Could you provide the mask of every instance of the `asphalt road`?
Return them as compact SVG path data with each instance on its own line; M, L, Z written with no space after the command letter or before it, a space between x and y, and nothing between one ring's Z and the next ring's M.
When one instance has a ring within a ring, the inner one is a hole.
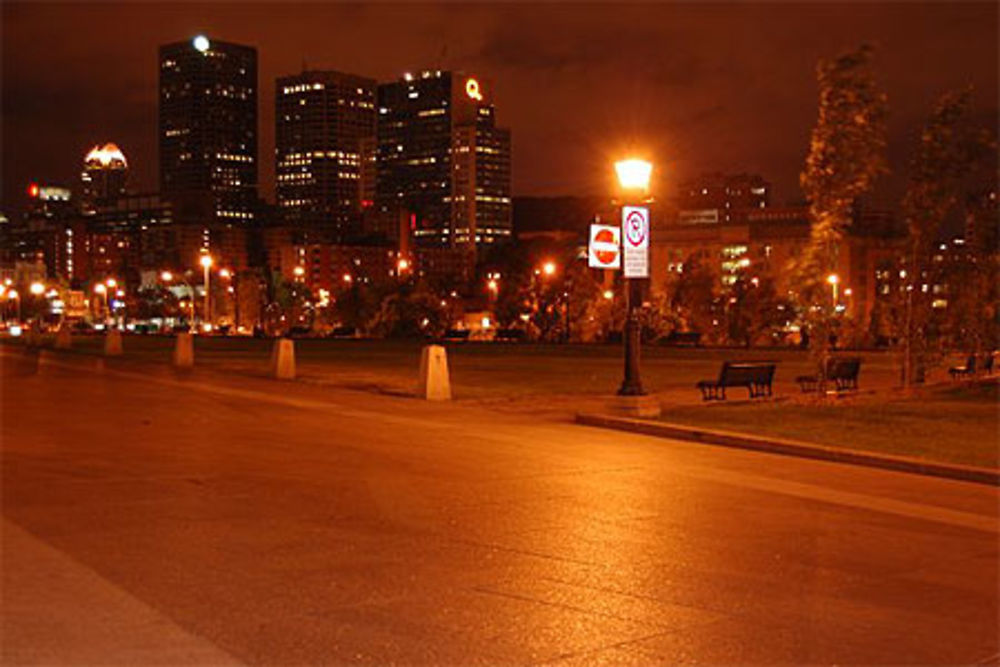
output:
M164 367L96 372L89 357L33 368L8 352L2 355L2 664L63 664L576 663L998 663L998 492L992 487L603 431L531 415L244 377L173 373Z

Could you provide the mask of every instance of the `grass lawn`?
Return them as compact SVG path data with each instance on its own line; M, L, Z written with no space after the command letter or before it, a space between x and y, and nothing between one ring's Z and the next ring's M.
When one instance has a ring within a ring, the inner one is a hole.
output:
M453 393L457 399L511 399L550 395L612 395L620 385L623 371L621 345L579 345L467 343L447 346ZM296 339L296 361L300 379L342 387L403 393L415 391L422 342L397 341ZM642 349L642 380L647 391L654 393L670 392L694 402L698 400L697 381L717 376L722 361L729 359L767 359L779 362L775 390L785 394L798 391L792 379L813 369L808 354L800 350L780 349L670 348L648 345ZM272 341L247 338L197 337L195 341L196 365L221 371L265 373ZM124 336L125 360L168 363L174 340L167 336ZM862 387L886 386L895 375L893 357L883 352L863 353ZM74 336L73 350L78 353L101 354L102 336Z
M893 399L860 397L825 404L777 403L719 405L675 407L664 412L662 419L668 422L786 438L826 445L928 459L936 461L995 468L1000 467L1000 412L998 408L998 383L964 384L928 391L921 397Z

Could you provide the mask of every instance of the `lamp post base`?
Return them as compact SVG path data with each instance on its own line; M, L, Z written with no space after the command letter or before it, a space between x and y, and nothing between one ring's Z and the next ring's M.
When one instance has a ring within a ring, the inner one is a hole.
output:
M641 384L634 384L623 383L616 393L619 396L626 397L645 396L646 392L642 388Z
M611 407L613 412L624 417L654 419L659 417L662 413L662 407L659 400L656 397L647 395L619 395L614 401Z
M624 340L624 358L623 381L617 393L620 396L641 396L645 395L640 378L641 326L639 312L641 305L641 287L637 279L627 279L627 319L625 323Z

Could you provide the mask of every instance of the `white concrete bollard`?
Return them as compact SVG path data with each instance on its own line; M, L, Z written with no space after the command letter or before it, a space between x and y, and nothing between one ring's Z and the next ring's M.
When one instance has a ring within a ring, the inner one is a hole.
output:
M194 364L194 356L193 335L190 333L177 333L173 357L173 366L180 368L191 368Z
M123 353L123 344L121 331L117 328L109 329L105 337L104 346L104 352L105 356L121 356Z
M278 338L273 344L271 356L271 375L278 379L293 380L296 376L295 356L294 347L294 340L287 338Z
M71 332L68 326L60 326L55 337L55 349L70 349L72 346L72 337Z
M429 345L422 349L418 390L418 396L427 400L438 401L446 401L451 399L450 380L446 350L442 345Z

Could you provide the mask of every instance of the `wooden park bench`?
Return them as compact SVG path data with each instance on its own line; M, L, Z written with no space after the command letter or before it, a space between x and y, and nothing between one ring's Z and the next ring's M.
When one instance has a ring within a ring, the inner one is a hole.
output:
M724 361L717 380L705 380L698 382L697 386L702 392L703 400L726 400L726 387L744 387L748 390L750 398L755 398L772 395L772 385L776 367L776 362L740 362Z
M828 382L833 382L837 392L854 391L858 390L858 380L861 364L861 357L833 357L827 360L825 377ZM817 390L819 382L818 375L804 375L795 378L803 393L809 393Z
M973 354L968 356L965 364L960 366L956 366L949 368L949 374L953 379L975 375L977 366L977 361L976 356Z
M983 353L981 363L974 354L969 355L964 365L949 368L949 373L954 380L960 377L974 376L979 374L992 375L994 368L994 356L992 352Z

